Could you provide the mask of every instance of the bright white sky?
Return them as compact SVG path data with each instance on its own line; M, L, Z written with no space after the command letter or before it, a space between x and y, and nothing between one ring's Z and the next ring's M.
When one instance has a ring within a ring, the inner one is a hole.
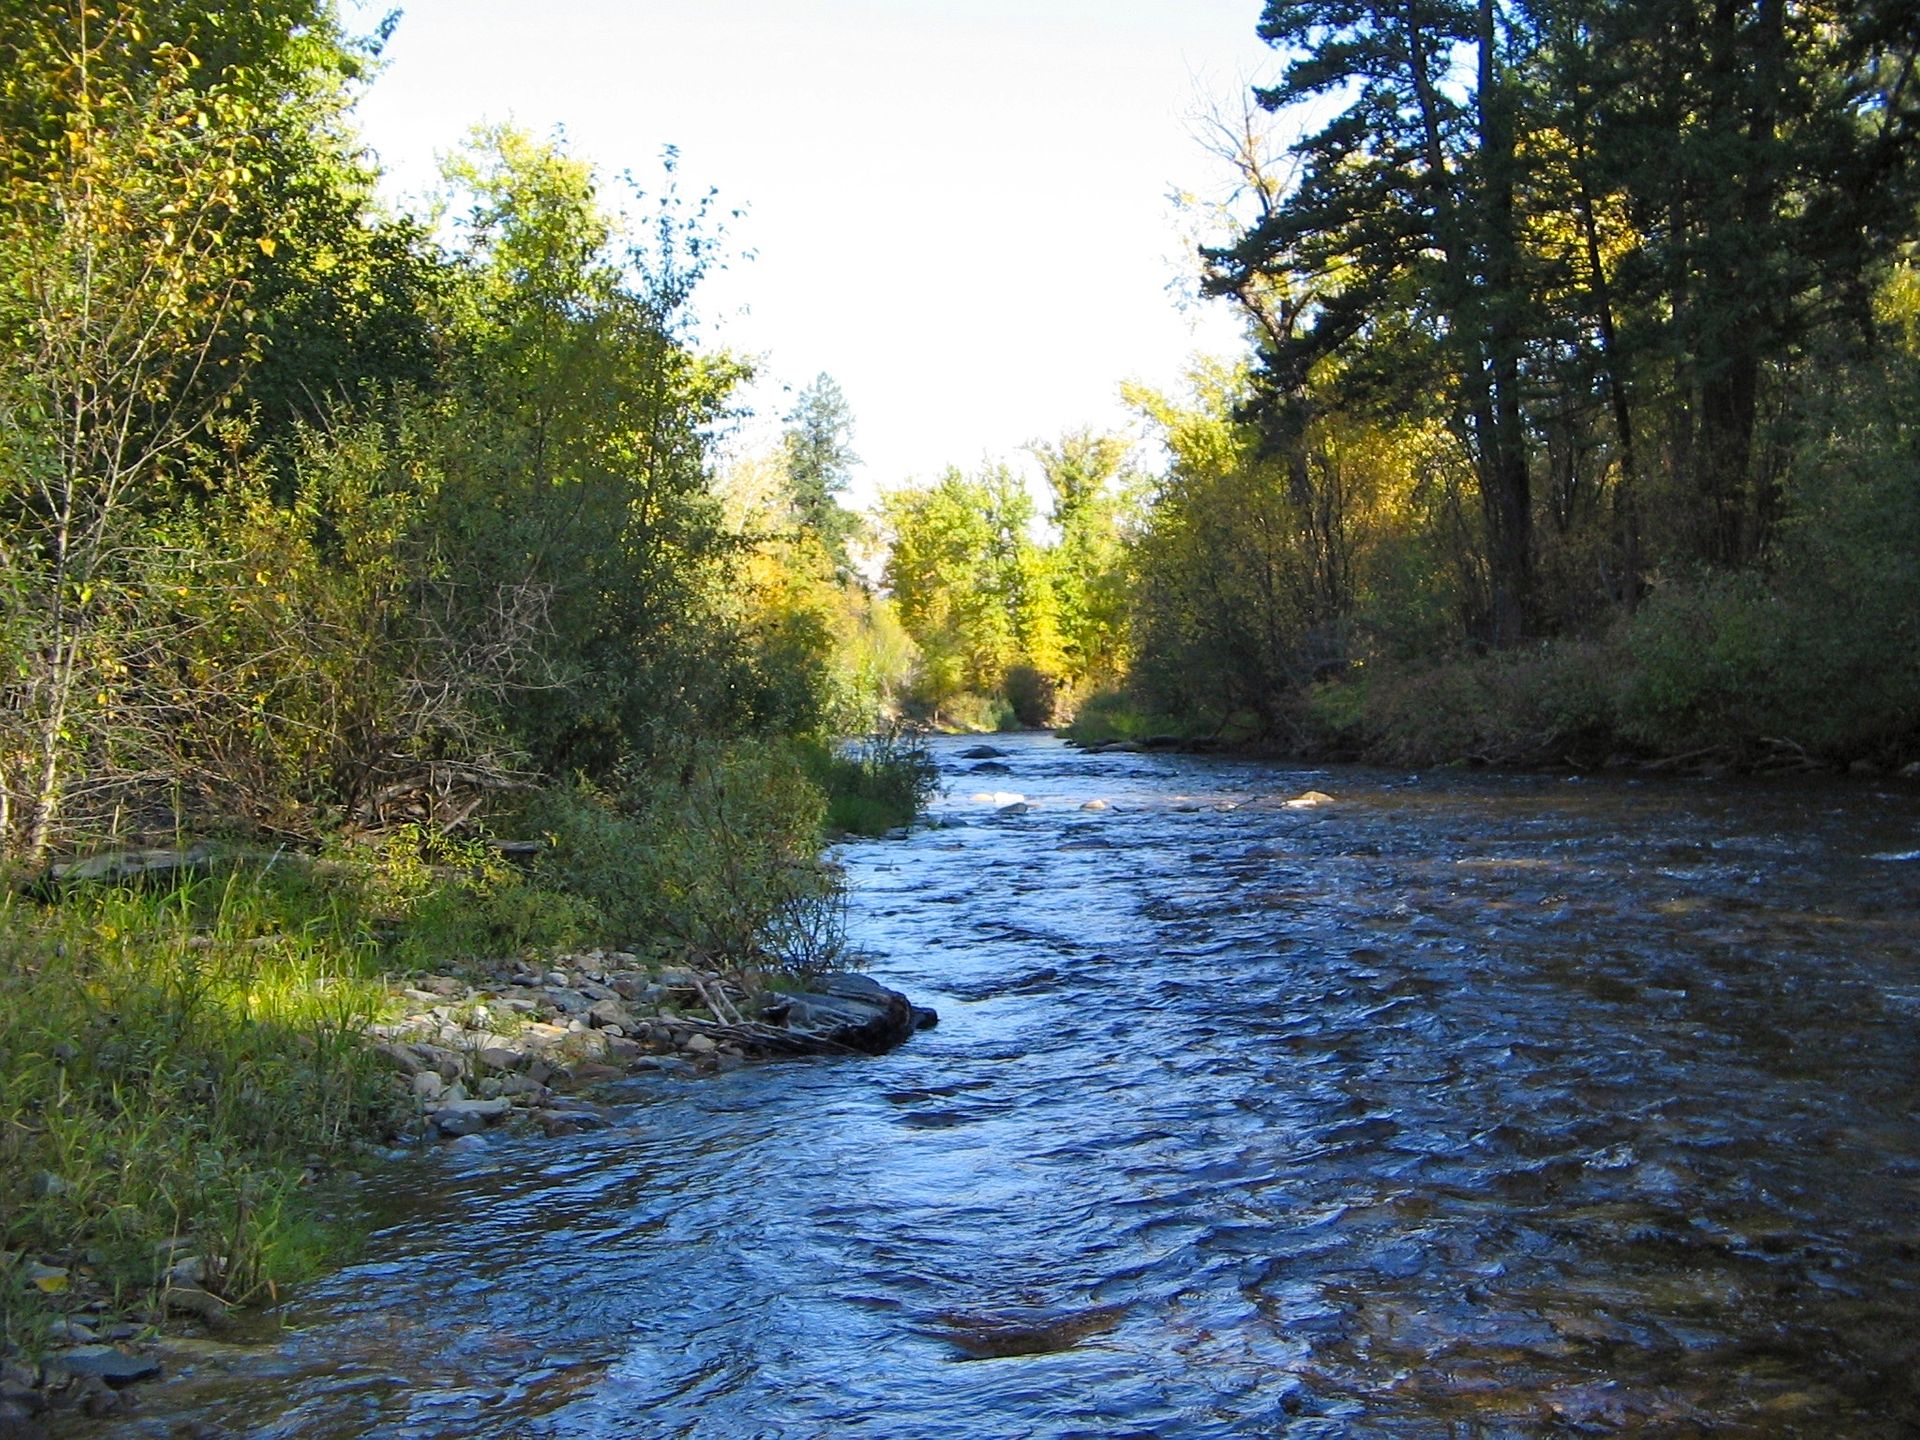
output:
M563 125L571 151L611 175L630 169L643 186L658 183L661 147L679 147L683 192L717 188L721 206L747 210L729 231L737 260L698 297L703 341L758 356L764 379L747 398L763 418L744 440L756 444L818 372L832 373L848 398L864 468L854 496L988 458L1017 460L1020 446L1086 425L1116 429L1129 423L1117 389L1128 378L1175 386L1193 352L1234 353L1238 332L1217 303L1183 314L1169 288L1189 268L1169 192L1224 189L1224 169L1193 140L1190 114L1209 97L1233 106L1246 79L1272 75L1275 59L1254 33L1259 0L522 0L407 0L384 70L358 108L361 127L400 197L422 197L436 185L436 161L477 122L510 120L541 135ZM349 0L348 21L368 29L386 5Z

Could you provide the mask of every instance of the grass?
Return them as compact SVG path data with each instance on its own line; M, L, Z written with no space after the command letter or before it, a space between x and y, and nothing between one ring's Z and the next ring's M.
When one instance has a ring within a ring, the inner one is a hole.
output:
M152 1309L170 1256L202 1256L208 1289L236 1303L263 1298L321 1263L331 1244L310 1181L361 1143L389 1131L390 1082L363 1036L385 999L372 940L356 920L353 899L237 866L161 890L107 889L73 894L51 906L12 896L0 902L0 1244L10 1258L0 1273L0 1348L34 1350L55 1315L101 1299L122 1313Z

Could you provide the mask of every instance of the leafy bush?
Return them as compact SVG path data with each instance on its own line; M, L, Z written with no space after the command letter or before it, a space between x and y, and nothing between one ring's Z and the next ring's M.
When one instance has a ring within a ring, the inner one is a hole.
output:
M1150 735L1194 733L1193 722L1145 710L1131 694L1123 690L1108 690L1094 693L1081 702L1072 722L1060 732L1067 738L1083 744L1094 744L1117 740L1136 740Z
M1019 728L1018 720L1007 700L998 696L989 697L970 692L960 692L942 701L937 712L937 720L945 727L956 732L971 733L1007 731Z
M827 804L794 751L779 742L689 743L676 759L640 776L617 798L584 785L544 795L527 813L527 820L551 842L535 864L534 877L544 889L571 897L597 916L606 939L630 948L690 952L734 967L801 972L826 966L839 956L840 880L818 857Z
M829 833L875 836L914 822L938 788L937 768L924 745L896 730L887 730L850 745L837 748L823 741L800 742L797 751L811 779L827 796L826 827Z
M786 747L754 743L702 744L689 747L677 772L668 766L635 795L644 847L635 858L652 928L691 950L736 966L805 971L829 964L839 952L840 880L817 856L826 803Z
M549 951L577 945L606 931L607 920L590 894L540 883L512 866L483 838L460 839L411 823L389 832L372 851L350 856L349 863L359 868L366 897L393 925L395 935L389 954L404 969Z

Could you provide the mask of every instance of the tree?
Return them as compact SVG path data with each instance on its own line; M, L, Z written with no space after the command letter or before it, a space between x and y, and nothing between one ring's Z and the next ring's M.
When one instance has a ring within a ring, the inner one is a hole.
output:
M795 522L814 531L843 578L852 572L848 546L858 530L858 519L842 502L858 459L852 448L852 415L838 383L824 371L802 392L788 417L782 439Z
M1522 410L1521 362L1527 293L1520 265L1515 208L1522 160L1515 137L1514 30L1501 27L1493 0L1414 0L1389 10L1328 0L1269 0L1259 27L1262 38L1294 55L1278 85L1259 93L1262 104L1278 109L1339 95L1346 108L1296 147L1304 166L1298 187L1268 210L1232 249L1214 252L1211 289L1241 292L1263 275L1288 274L1314 296L1306 322L1279 336L1263 357L1271 393L1298 394L1315 362L1338 353L1356 362L1351 380L1374 379L1406 393L1438 379L1478 474L1489 561L1491 637L1510 644L1528 632L1533 598L1531 484ZM1473 60L1471 86L1455 83L1466 57ZM1395 340L1390 352L1375 348L1387 334ZM1425 380L1412 362L1425 355Z
M547 672L520 692L503 719L544 773L606 776L671 734L753 725L737 647L730 643L722 603L730 540L709 482L709 440L744 369L728 357L701 355L688 339L689 300L711 252L704 202L688 215L671 185L659 199L648 243L621 246L616 223L599 205L591 168L517 130L497 127L479 131L451 171L472 197L461 260L469 277L460 322L462 392L444 432L446 476L437 523L450 567L479 607L474 624L484 625L502 586L535 583L547 588L552 629Z
M1061 677L1076 683L1116 681L1123 668L1126 648L1123 556L1120 516L1139 482L1128 467L1132 447L1124 438L1081 430L1063 435L1056 443L1037 442L1029 448L1041 468L1051 496L1050 520L1058 536L1047 558L1050 587L1057 616Z
M0 681L0 846L35 859L53 844L81 757L102 746L100 720L139 640L125 631L143 624L131 562L146 547L142 518L160 502L174 463L217 415L235 380L240 356L216 351L224 325L242 308L257 251L228 230L252 162L255 113L240 92L194 83L195 57L164 42L147 49L148 69L134 76L115 60L142 37L130 18L104 19L78 4L9 34L13 87L70 97L57 131L44 145L11 151L9 197L0 217L0 323L7 354L0 367L0 558L17 666Z
M986 697L998 693L1011 667L1025 662L1047 678L1062 674L1058 614L1045 562L1028 534L1034 507L1022 479L1005 465L988 465L971 478L950 467L935 484L893 492L882 498L883 514L890 542L884 578L903 626L922 650L925 697L938 706L965 692Z

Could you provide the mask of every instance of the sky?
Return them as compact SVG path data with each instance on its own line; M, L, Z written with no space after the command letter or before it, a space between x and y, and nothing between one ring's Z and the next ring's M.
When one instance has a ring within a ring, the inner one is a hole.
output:
M769 444L800 389L825 371L846 394L861 460L852 498L989 459L1023 463L1022 446L1081 428L1128 428L1122 381L1177 388L1192 355L1237 353L1238 330L1220 303L1176 302L1193 269L1171 192L1221 193L1230 178L1194 137L1194 113L1211 101L1236 107L1248 81L1272 77L1275 58L1254 33L1260 0L543 0L407 0L380 73L358 106L359 127L384 168L391 199L416 206L437 187L437 161L478 122L510 121L543 136L563 127L569 150L611 177L630 170L642 188L658 188L662 147L677 146L682 191L717 190L720 209L745 211L728 224L729 265L696 296L701 341L756 357L760 378L744 397L760 418L735 437L736 451ZM349 2L348 21L369 30L386 6Z

